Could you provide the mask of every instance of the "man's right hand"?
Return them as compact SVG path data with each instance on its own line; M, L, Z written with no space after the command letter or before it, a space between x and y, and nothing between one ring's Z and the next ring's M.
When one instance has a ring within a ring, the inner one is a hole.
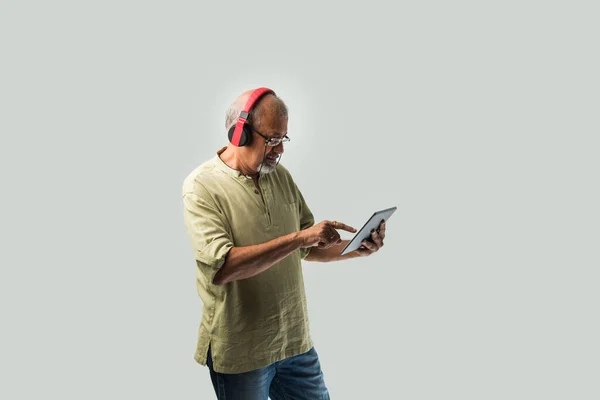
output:
M302 239L302 247L304 248L316 246L319 248L328 248L334 245L342 243L340 236L336 229L339 229L354 233L358 230L340 222L326 220L299 232Z

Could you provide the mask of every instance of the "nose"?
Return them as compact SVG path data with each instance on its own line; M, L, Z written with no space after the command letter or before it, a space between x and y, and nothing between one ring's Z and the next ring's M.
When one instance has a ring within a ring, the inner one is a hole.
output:
M284 153L284 147L283 143L279 143L278 145L273 147L273 151L277 154L280 155Z

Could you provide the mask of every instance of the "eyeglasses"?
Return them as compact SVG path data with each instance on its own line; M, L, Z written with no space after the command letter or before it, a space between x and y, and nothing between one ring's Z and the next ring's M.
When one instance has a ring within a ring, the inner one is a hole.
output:
M258 131L252 126L249 125L251 129L252 130L258 134L263 138L265 139L265 144L266 146L273 147L277 146L281 143L286 143L290 141L290 139L287 135L287 134L282 138L270 138L264 135Z

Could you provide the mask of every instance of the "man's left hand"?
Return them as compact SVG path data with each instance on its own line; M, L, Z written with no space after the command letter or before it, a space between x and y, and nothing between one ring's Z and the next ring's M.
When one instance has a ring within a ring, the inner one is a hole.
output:
M363 240L360 248L355 251L362 257L370 255L378 251L384 245L383 241L385 237L385 221L381 221L381 222L378 228L371 231L371 240Z

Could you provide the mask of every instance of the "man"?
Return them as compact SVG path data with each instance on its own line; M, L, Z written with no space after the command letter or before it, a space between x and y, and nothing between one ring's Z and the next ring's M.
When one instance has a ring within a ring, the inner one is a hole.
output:
M317 354L311 342L301 264L301 260L326 262L371 255L382 247L385 234L385 223L372 233L372 241L365 241L360 249L344 256L339 256L347 241L341 240L337 229L353 232L357 230L340 222L326 220L316 224L311 212L288 170L279 164L287 137L288 112L284 102L270 89L261 88L243 93L228 109L226 121L229 144L218 151L215 157L199 166L185 179L183 187L184 219L197 264L197 288L204 305L195 358L198 363L209 366L212 383L218 398L251 400L280 399L329 399Z

